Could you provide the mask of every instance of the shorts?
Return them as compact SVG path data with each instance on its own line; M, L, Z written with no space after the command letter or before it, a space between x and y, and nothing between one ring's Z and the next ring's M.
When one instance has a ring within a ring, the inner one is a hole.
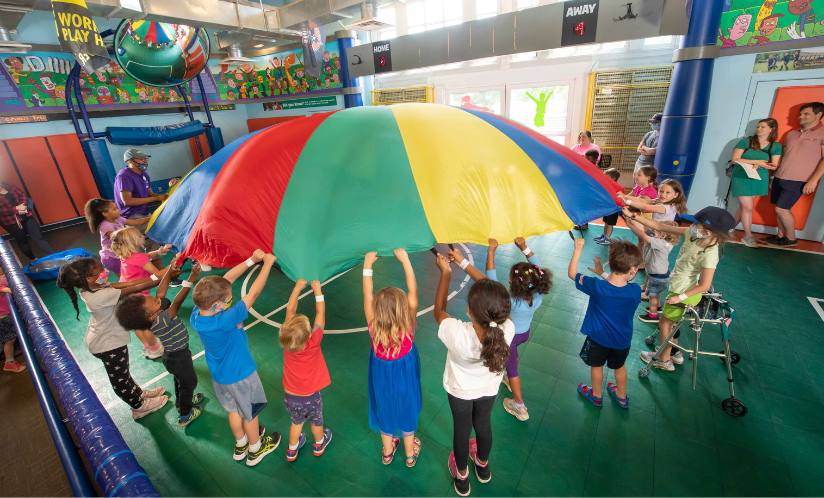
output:
M686 311L686 309L675 305L665 304L662 311L663 316L671 321L676 323L680 322ZM702 297L701 293L689 298L681 303L695 306L699 303ZM680 295L675 293L671 292L667 295L666 299Z
M265 394L258 373L255 371L247 378L232 384L221 384L213 380L216 396L221 405L227 412L234 413L238 413L242 418L248 422L253 421L267 404Z
M148 253L160 249L160 244L152 240L146 236L144 241L143 248L144 252ZM141 233L145 235L149 223L145 224L134 226L134 228L138 229ZM136 213L129 216L128 219L139 219L151 216L142 214ZM156 256L153 260L157 260L160 259L160 256Z
M650 297L657 297L661 294L666 292L668 287L669 278L665 278L663 279L650 276L646 286L646 295Z
M625 362L630 350L629 348L620 350L603 346L598 343L587 336L579 355L586 365L593 367L602 367L605 363L609 369L616 370L624 366Z
M519 376L518 371L518 362L519 356L517 347L527 342L530 336L530 331L528 330L523 333L516 333L510 346L511 352L505 365L508 378L516 378Z
M776 177L773 180L770 197L770 202L779 208L789 210L794 206L803 194L803 188L806 182L800 181L785 180Z
M10 314L0 316L0 343L4 344L11 341L15 340L17 336L16 330L13 324ZM6 297L2 296L3 300Z
M300 396L286 393L284 399L286 410L289 414L293 425L302 425L305 421L310 421L311 425L317 427L323 426L322 399L320 391L307 396Z
M117 257L113 257L106 255L100 258L102 264L105 268L119 276L121 268L121 260Z
M604 216L602 219L605 224L606 225L613 226L617 225L618 219L620 213L615 213L613 214L608 216Z

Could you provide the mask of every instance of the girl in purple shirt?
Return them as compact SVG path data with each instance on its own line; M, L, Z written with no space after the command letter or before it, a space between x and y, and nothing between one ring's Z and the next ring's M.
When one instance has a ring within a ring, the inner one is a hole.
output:
M98 199L90 199L85 206L85 215L91 232L99 232L102 246L100 253L101 261L104 267L120 277L120 260L111 250L111 233L127 226L136 226L148 223L150 218L130 219L123 218L117 206L112 200Z

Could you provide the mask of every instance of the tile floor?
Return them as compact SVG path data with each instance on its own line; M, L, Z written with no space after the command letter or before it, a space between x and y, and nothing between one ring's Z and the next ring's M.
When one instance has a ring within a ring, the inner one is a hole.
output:
M578 333L587 302L565 275L573 244L565 232L529 240L529 245L554 275L554 288L534 317L531 340L521 347L521 374L530 420L520 423L499 405L508 393L503 385L494 414L493 480L484 486L471 476L472 495L509 496L657 496L824 495L824 322L808 297L824 299L824 266L819 255L728 244L714 283L739 312L732 330L732 348L743 358L734 367L736 394L750 409L744 418L732 418L720 410L721 401L729 396L724 365L719 359L701 358L697 389L692 391L690 362L671 373L653 371L649 379L638 379L639 352L648 349L643 340L655 328L636 320L632 352L628 360L631 409L625 412L608 399L599 410L576 393L577 383L589 381L588 369L577 356L584 338ZM422 359L423 408L418 428L423 450L416 468L408 469L400 457L389 466L380 465L380 437L367 426L367 363L369 340L365 331L324 337L323 349L333 383L323 391L325 420L335 436L325 455L317 459L305 448L295 463L286 463L284 445L253 469L231 460L233 441L225 413L214 397L211 379L202 355L194 361L205 398L205 414L188 428L178 428L173 404L139 421L132 420L127 406L112 394L101 365L85 348L82 341L89 314L82 310L79 323L66 296L49 281L36 286L81 366L162 496L313 496L454 496L446 463L451 445L452 419L441 382L446 352L431 313L421 315L415 340ZM288 431L289 421L282 402L282 354L273 325L250 317L246 324L250 347L270 403L259 417L269 430ZM325 285L329 331L363 327L360 271L356 269ZM292 282L275 273L254 308L265 321L281 322ZM160 361L143 359L138 339L130 345L133 375L140 384L173 386ZM420 288L421 310L433 304L438 275L431 253L412 254ZM404 284L400 264L382 257L375 267L376 288ZM461 287L463 272L454 270L452 287L460 292L449 302L448 313L465 317L467 287ZM97 240L78 228L61 233L63 240L97 253ZM606 258L607 249L590 241L602 228L591 224L581 270L596 254ZM521 253L511 245L499 248L498 267L502 278ZM720 332L708 326L702 336L702 350L721 351ZM483 262L486 247L468 246L475 259ZM204 349L192 330L190 347L195 355ZM312 316L314 303L304 298L299 310ZM189 300L180 315L186 320L193 304ZM240 293L244 278L235 284L235 300Z

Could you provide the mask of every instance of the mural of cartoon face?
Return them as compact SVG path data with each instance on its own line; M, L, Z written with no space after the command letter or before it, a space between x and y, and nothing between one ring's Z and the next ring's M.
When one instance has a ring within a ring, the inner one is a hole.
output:
M110 94L108 87L98 87L97 90L99 96L104 97Z
M176 99L178 96L177 92L173 89L170 89L169 92L169 97L172 99Z
M229 79L227 83L227 85L231 88L236 88L237 84L236 86L235 80L231 79Z
M335 85L339 82L339 78L337 73L334 73L332 76L332 81Z
M40 80L46 90L50 91L54 90L56 85L55 85L47 74L43 74L42 76L41 74Z
M324 54L323 59L325 63L328 63L330 60L330 55L328 51L325 51Z
M125 90L123 91L121 91L120 95L121 99L126 103L129 103L131 99L131 97L127 90L126 92Z
M789 0L788 7L788 11L792 14L797 15L801 15L806 12L810 11L812 8L811 4L811 0Z
M139 90L138 93L138 97L141 101L147 99L147 94L145 90Z
M277 58L273 58L272 60L272 64L274 68L279 68L281 65L280 60Z
M5 60L6 65L13 71L18 73L24 71L23 60L18 57L11 57Z
M738 16L734 22L733 26L726 29L730 32L729 37L732 40L737 40L744 36L744 34L748 31L752 18L752 14L743 14Z
M252 69L252 68L249 63L243 63L241 66L242 71L245 73L249 73Z
M228 99L231 100L235 100L235 93L233 90L229 90L227 94Z
M65 100L66 96L65 95L65 87L61 86L59 86L55 88L55 91L58 99L60 99Z
M302 78L304 74L304 71L301 69L297 69L295 72L296 77L298 78Z
M240 70L236 70L234 73L234 76L237 81L243 81L244 77L243 78L243 74Z
M256 86L252 88L252 97L258 97L260 96L259 92L259 88Z
M260 83L262 83L264 80L263 76L258 76L257 78L257 82Z
M338 70L342 69L341 68L340 59L338 58L336 58L334 62L335 64L335 68Z
M765 37L773 34L776 30L778 26L778 18L784 15L779 13L771 15L763 19L759 28L758 28L760 35Z

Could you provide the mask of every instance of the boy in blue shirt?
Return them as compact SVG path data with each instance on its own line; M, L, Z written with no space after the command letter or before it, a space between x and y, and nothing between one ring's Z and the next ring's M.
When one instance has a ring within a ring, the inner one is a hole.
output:
M641 286L632 282L643 259L639 249L628 241L614 238L609 247L609 263L612 273L608 276L604 271L599 258L594 258L595 268L589 269L604 278L589 277L577 272L578 264L585 243L584 239L576 239L574 253L568 269L568 276L575 281L576 288L589 296L589 305L580 331L587 336L579 356L591 369L591 386L582 383L578 387L579 393L598 407L602 406L603 367L605 363L614 373L617 384L607 383L608 392L623 409L628 408L626 360L631 344L634 314L641 301Z
M245 457L247 466L255 466L279 445L281 437L279 432L264 437L265 429L258 422L258 415L267 404L264 391L248 346L248 340L242 323L248 316L248 311L263 290L276 257L259 249L246 261L233 268L222 277L209 276L200 280L194 289L193 298L195 306L190 321L204 346L206 360L213 380L216 396L223 407L229 414L229 423L236 440L233 458L241 462ZM259 275L243 301L232 307L232 283L250 267L262 261L264 263Z

